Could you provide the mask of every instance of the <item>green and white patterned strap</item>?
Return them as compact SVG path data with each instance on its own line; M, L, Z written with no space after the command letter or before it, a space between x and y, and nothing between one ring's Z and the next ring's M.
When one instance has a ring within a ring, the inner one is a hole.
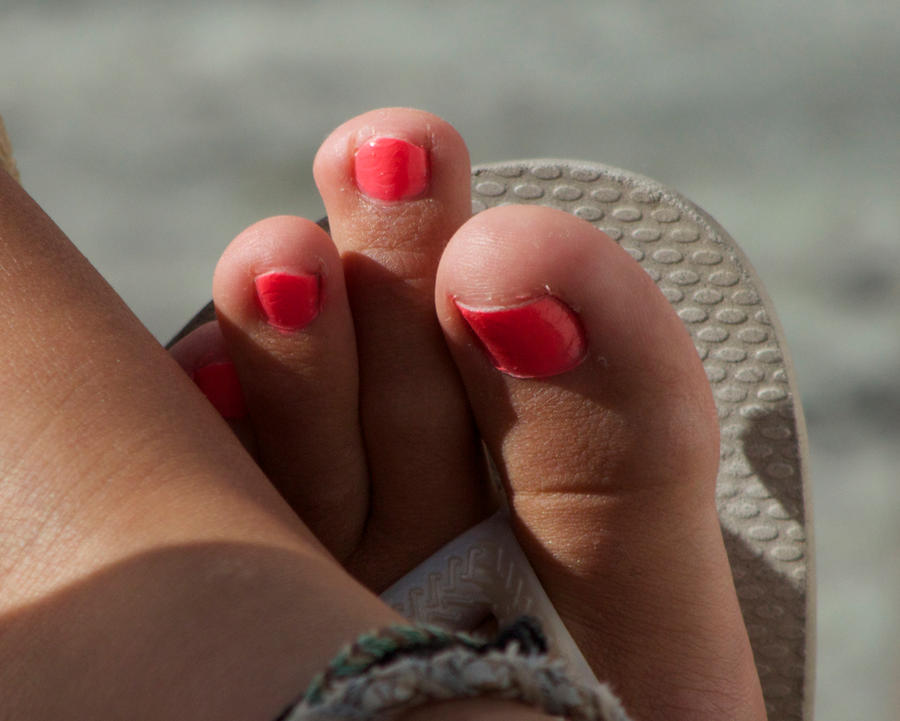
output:
M340 719L388 719L424 703L478 697L516 701L552 714L579 721L629 721L619 701L605 683L587 688L568 679L563 660L548 657L544 638L536 621L524 617L500 633L494 641L482 642L467 634L450 632L434 626L397 626L366 634L340 652L324 672L314 679L303 699L284 713L277 721L322 721Z

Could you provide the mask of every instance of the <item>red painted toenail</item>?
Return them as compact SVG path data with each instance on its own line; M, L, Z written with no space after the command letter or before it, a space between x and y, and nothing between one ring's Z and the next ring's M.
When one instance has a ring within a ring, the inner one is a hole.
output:
M425 149L401 139L389 137L377 137L368 141L357 149L354 160L354 169L356 182L360 190L366 195L374 199L386 201L397 201L411 199L423 193L428 185L429 170L427 153Z
M575 312L560 300L551 296L545 296L518 306L506 308L474 308L453 300L463 317L481 341L496 367L511 376L525 378L538 378L552 376L568 371L580 364L586 356L587 344L583 328Z
M242 392L234 364L228 361L208 364L194 371L192 378L211 403L225 419L237 419L246 415L246 408Z
M258 300L269 324L279 329L291 331L300 329L306 326L318 315L320 307L320 275L298 275L280 272L269 272L256 277L254 281Z

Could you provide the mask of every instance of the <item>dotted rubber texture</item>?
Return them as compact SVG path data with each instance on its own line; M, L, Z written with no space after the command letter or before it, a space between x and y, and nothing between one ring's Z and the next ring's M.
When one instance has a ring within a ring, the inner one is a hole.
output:
M580 161L538 159L481 165L472 169L472 212L506 204L536 204L559 208L591 223L622 245L653 279L688 328L705 367L716 401L721 427L721 460L716 492L719 515L737 591L759 671L770 721L811 721L814 681L814 585L806 430L783 334L767 294L740 248L709 215L678 194L643 176L599 164ZM214 316L211 303L172 341Z
M539 204L564 210L593 224L620 244L650 275L688 328L703 363L715 397L721 427L721 459L716 491L718 510L738 594L761 679L770 721L812 719L814 671L814 594L806 429L783 334L768 296L744 254L712 217L678 194L643 176L600 164L547 159L480 165L473 170L473 212L504 204Z

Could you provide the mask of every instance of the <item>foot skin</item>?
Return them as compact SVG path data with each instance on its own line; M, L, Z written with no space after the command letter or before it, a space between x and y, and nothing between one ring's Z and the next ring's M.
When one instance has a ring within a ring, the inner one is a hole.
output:
M371 627L396 622L399 618L337 566L271 485L185 375L52 222L7 174L0 170L0 583L0 717L7 719L105 718L152 719L199 718L221 721L276 717L343 643Z
M714 503L719 423L700 361L680 320L641 268L609 238L584 221L548 208L507 206L470 217L469 161L464 142L446 122L420 111L392 109L371 112L342 125L324 142L313 169L330 220L331 237L311 222L286 216L261 221L236 238L219 263L213 284L218 323L184 339L173 352L188 371L230 357L247 405L231 421L270 479L306 524L353 575L380 591L449 540L486 516L494 507L479 445L483 439L503 478L517 536L555 605L598 677L610 680L636 719L765 718L760 689L730 574Z

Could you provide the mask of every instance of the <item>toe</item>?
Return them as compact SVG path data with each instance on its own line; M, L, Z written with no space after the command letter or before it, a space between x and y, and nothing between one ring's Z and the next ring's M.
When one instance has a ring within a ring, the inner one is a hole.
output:
M368 503L366 471L357 412L357 369L353 329L339 256L328 235L314 223L301 218L282 216L261 221L241 233L224 252L215 272L213 296L224 343L238 375L254 432L257 460L272 482L325 545L340 558L345 558L356 545L365 522Z
M255 438L247 416L246 404L235 366L230 357L218 323L212 320L197 327L182 337L170 347L169 352L231 427L244 446L251 454L255 454Z
M602 491L626 495L659 489L679 494L686 484L710 496L718 460L718 435L715 411L701 363L682 324L646 274L619 246L587 223L565 213L547 208L518 206L493 209L475 217L454 237L442 261L435 302L485 437L501 454L508 475L516 477L516 493L547 491L569 493ZM548 472L547 460L568 459L575 451L580 458ZM665 454L649 453L665 444ZM590 446L575 447L588 438ZM568 430L581 429L575 438Z
M325 141L315 160L314 175L327 210L333 239L341 253L356 332L360 373L360 411L372 486L372 502L369 535L382 560L389 559L388 580L399 575L455 535L477 522L486 512L480 448L458 374L446 347L433 307L434 281L439 258L450 236L471 214L469 157L462 139L449 124L430 114L414 110L390 109L367 113L341 126ZM356 565L361 569L371 566L372 559L363 554Z
M516 534L558 609L600 677L611 678L639 716L660 700L659 693L680 693L714 663L740 677L732 689L753 687L755 677L715 511L714 486L718 460L718 422L702 365L684 326L647 274L615 242L583 220L549 208L507 206L483 212L464 225L452 239L442 259L435 292L438 314L463 379L481 432L506 484ZM670 688L647 679L677 678Z

